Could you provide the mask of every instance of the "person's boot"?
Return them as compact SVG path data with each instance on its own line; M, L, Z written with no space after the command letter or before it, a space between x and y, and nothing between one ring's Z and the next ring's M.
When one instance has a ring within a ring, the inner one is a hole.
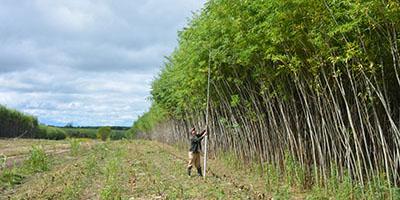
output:
M203 176L202 173L201 167L199 168L197 168L198 176L201 177Z
M191 171L192 167L188 167L187 171L188 170L187 174L188 172L188 176L191 176Z

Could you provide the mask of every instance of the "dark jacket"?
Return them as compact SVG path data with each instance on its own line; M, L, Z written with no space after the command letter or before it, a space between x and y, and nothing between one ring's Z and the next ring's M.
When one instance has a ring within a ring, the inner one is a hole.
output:
M190 150L188 151L195 153L199 153L201 150L201 142L204 137L201 137L201 134L200 136L196 135L194 136L192 136L190 140L191 144L190 146Z

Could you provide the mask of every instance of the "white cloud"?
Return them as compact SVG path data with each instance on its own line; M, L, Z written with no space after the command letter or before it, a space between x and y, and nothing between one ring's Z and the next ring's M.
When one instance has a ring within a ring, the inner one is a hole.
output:
M42 15L41 17L51 26L62 31L66 31L79 32L90 29L94 22L96 11L98 10L96 4L89 1L64 1L42 0L36 0L35 3L36 8Z
M134 120L150 106L146 99L150 90L150 83L162 64L165 56L170 54L177 44L177 31L183 27L193 11L200 9L205 0L121 0L117 1L107 0L101 1L89 0L85 1L77 0L26 0L22 1L2 0L0 4L0 104L4 104L31 114L37 115L42 122L54 124L64 124L70 122L81 125L131 125Z
M66 69L64 74L59 76L51 71L47 72L41 72L34 69L30 69L23 72L16 72L4 74L0 77L0 102L8 106L19 109L37 116L43 121L64 124L68 122L74 122L74 124L87 125L96 125L101 124L106 120L108 125L120 125L121 120L124 120L123 125L130 125L132 121L150 104L144 100L150 89L150 84L153 74L137 74L133 72L124 73L112 72L81 72L70 69Z

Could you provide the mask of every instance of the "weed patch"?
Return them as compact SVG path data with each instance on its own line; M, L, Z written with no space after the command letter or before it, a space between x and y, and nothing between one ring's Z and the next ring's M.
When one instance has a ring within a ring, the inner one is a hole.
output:
M50 164L50 163L49 159L44 150L41 146L33 146L31 150L30 151L28 159L25 161L24 166L28 169L34 172L41 172L49 170Z
M70 150L72 156L77 156L79 153L81 147L81 143L79 139L71 138L70 140L69 138Z
M101 190L100 195L101 199L107 200L112 199L121 199L122 195L122 190L120 186L121 180L123 177L120 176L122 173L124 169L121 167L122 159L124 155L124 151L121 149L117 149L114 153L113 157L108 163L105 168L104 173L106 177L105 187Z
M2 170L0 177L0 181L2 186L5 187L12 187L16 185L21 184L23 179L24 179L24 176L21 174L15 169L8 169L6 168Z

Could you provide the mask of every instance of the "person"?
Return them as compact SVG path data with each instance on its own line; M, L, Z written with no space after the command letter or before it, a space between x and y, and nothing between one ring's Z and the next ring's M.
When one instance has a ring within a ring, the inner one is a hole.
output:
M190 131L191 135L190 142L189 156L188 171L188 175L191 176L191 171L194 165L197 168L198 176L202 176L202 173L200 161L201 143L202 139L207 135L207 130L203 130L201 133L197 133L196 129L193 127Z

